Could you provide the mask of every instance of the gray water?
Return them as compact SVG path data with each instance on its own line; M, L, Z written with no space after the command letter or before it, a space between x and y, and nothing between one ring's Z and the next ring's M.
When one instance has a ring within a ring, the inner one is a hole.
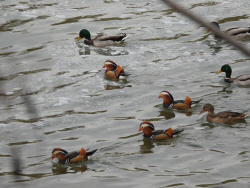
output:
M227 43L217 40L210 34L204 34L205 29L181 15L158 0L125 0L65 1L47 0L39 1L1 0L0 20L1 41L0 46L0 96L1 100L0 117L0 187L112 187L250 187L250 179L249 118L242 122L232 125L215 124L207 121L204 114L197 116L205 103L213 104L216 112L227 110L250 113L249 88L223 82L224 73L215 74L223 64L230 64L233 70L233 76L249 73L249 58ZM181 0L177 2L195 14L209 21L219 21L223 30L232 27L250 25L249 12L250 0L218 0L214 1L202 0ZM91 47L74 41L82 28L88 29L93 37L101 33L108 34L127 33L129 37L124 44L102 48ZM93 155L88 162L66 165L56 165L51 163L51 152L57 146L69 151L80 150L81 147L94 149L98 148L98 152ZM164 141L153 141L143 138L141 133L137 133L141 121L151 121L157 129L176 128L185 128L184 132L172 139ZM204 99L189 111L182 112L167 110L162 107L162 99L156 99L162 90L167 90L177 99L184 99L188 94L193 100ZM112 80L104 77L103 64L105 60L112 60L123 67L130 76L125 80ZM14 176L14 168L16 164L13 159L18 159L20 170L18 175ZM241 43L250 49L249 42L241 41Z

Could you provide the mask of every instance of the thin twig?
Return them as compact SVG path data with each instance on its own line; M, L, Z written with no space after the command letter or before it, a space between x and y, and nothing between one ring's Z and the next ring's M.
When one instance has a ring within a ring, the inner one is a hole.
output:
M183 14L196 22L201 25L207 28L219 37L223 39L237 48L241 51L248 56L250 56L250 50L248 49L238 42L231 37L221 32L220 30L213 26L209 23L204 21L198 17L184 9L185 8L182 8L178 5L169 0L163 0L163 2L164 2L177 11Z

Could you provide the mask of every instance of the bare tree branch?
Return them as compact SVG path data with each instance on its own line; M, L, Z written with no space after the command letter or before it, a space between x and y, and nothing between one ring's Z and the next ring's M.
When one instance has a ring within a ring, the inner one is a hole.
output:
M250 52L249 49L248 49L238 42L231 37L221 32L220 30L213 26L209 23L203 20L191 13L186 10L175 3L169 0L163 0L163 2L164 2L177 11L183 14L196 22L201 25L207 28L219 37L223 39L237 48L245 54L245 55L250 56Z

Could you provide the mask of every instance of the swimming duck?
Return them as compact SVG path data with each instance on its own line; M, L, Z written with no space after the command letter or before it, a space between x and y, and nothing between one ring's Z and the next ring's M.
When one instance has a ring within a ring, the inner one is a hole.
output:
M83 38L85 39L84 42L87 45L91 45L97 47L102 47L114 45L125 40L127 37L127 35L125 34L116 35L110 36L102 35L95 37L97 38L91 39L91 35L89 31L85 29L83 29L79 32L79 36L76 42Z
M214 114L214 109L213 105L209 104L205 104L203 107L202 111L199 114L199 115L207 111L208 112L207 119L209 121L219 123L234 123L234 121L244 120L248 115L246 114L236 112L226 111L221 112L216 114Z
M65 163L63 164L70 163L76 163L81 161L85 161L88 160L88 156L90 156L96 152L98 150L96 149L92 151L86 151L83 147L78 153L77 151L75 152L68 153L67 151L60 148L55 148L52 152L52 159L51 157L52 162L57 163Z
M144 137L148 137L147 138L159 140L171 138L173 137L173 135L179 134L181 132L185 130L183 129L175 129L169 128L165 130L155 130L154 125L151 123L147 121L140 123L140 127L138 131L138 132L143 131L144 135Z
M191 104L192 105L201 101L203 99L201 99L197 101L191 101L191 99L188 95L185 99L186 100L180 100L174 101L174 99L172 95L167 91L162 91L159 96L158 99L161 98L163 98L163 106L167 108L181 110L183 110L191 108Z
M241 75L235 78L231 78L232 70L230 66L231 65L226 64L224 65L220 68L222 69L215 73L218 74L222 72L225 72L226 73L226 77L224 79L225 82L230 82L228 83L235 82L242 85L250 85L250 74Z
M107 77L119 79L119 78L121 74L124 75L124 69L119 65L118 65L114 62L110 60L108 60L104 62L104 64L103 68L107 68L105 74Z
M238 27L234 28L231 28L225 31L221 31L228 35L232 37L237 40L246 39L250 38L250 27ZM219 22L214 22L216 21L212 22L211 21L211 25L212 25L219 29L220 31L220 27L218 23ZM210 31L209 29L204 33L208 33ZM221 38L219 37L215 35L216 38Z

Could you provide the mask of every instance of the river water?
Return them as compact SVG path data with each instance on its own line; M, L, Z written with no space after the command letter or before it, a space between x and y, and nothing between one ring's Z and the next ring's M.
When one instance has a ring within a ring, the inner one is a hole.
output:
M225 125L208 122L205 115L197 116L205 103L213 104L216 112L228 110L250 113L249 88L223 82L224 73L215 74L223 64L230 64L233 70L233 76L249 73L249 58L227 43L216 39L210 34L204 34L205 29L171 9L160 0L106 0L84 1L28 0L1 0L0 29L1 33L0 54L1 61L0 68L0 97L1 101L0 116L0 187L81 187L227 187L250 187L250 150L249 145L250 137L249 118L234 125ZM179 0L178 4L208 21L219 21L223 30L234 26L250 26L249 10L250 0ZM127 33L129 37L124 44L102 48L91 47L75 42L80 29L89 29L93 37L101 33L108 34ZM71 165L57 165L50 163L51 152L57 146L69 151L80 150L81 147L99 150L88 161ZM172 139L164 141L153 141L143 138L141 133L137 132L142 121L151 121L157 129L176 128L185 128L184 132ZM195 100L204 99L190 111L183 112L167 110L162 107L162 99L156 99L162 90L167 90L177 99L184 99L187 95ZM123 67L129 75L126 80L112 80L104 77L103 64L105 60L112 60ZM241 41L241 43L250 49L249 42ZM15 166L19 166L19 172L14 176Z

